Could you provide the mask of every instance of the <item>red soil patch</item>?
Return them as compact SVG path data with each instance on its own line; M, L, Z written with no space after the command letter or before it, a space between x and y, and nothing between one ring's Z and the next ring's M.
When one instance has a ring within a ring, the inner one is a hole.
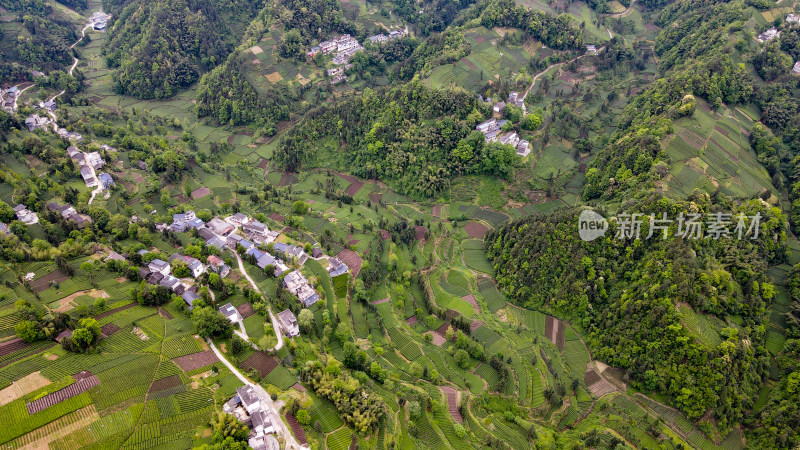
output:
M49 289L51 282L56 283L61 283L69 278L65 273L58 269L36 280L31 281L29 284L32 290L37 293Z
M94 318L99 320L100 319L107 317L116 313L123 310L129 309L133 307L138 305L138 303L134 302L133 302L126 305L106 311L95 316Z
M304 430L301 424L297 420L291 413L287 413L285 416L295 438L300 445L305 445L308 443L306 435Z
M186 202L186 198L183 194L179 194L175 196L175 197L179 204L180 203L184 203Z
M654 31L659 30L659 27L653 23L646 23L644 26L647 31Z
M470 334L474 333L480 326L484 325L484 322L480 321L481 320L477 320L470 323Z
M347 242L348 247L349 246L353 246L356 245L359 241L360 240L354 239Z
M90 371L86 370L85 370L78 373L72 375L73 379L76 381L80 381L80 380L92 377L93 375Z
M427 232L428 231L426 227L422 226L415 226L415 237L417 241L421 241L424 240Z
M299 383L295 383L291 388L296 390L300 392L306 392L307 390L304 386Z
M112 335L120 330L120 327L113 323L109 323L107 324L102 326L101 328L101 332L103 336L107 337Z
M441 389L445 394L447 398L449 411L454 420L460 424L463 423L463 419L458 409L457 402L457 393L452 387L446 386L442 386Z
M275 358L261 351L256 351L242 363L243 367L248 371L254 368L262 377L266 376L279 365L279 361Z
M353 197L360 189L364 184L364 183L354 176L346 174L336 172L335 174L351 184L345 189L345 193Z
M26 343L19 338L15 338L5 342L0 343L0 356L5 356L15 352L26 348L30 346L30 344Z
M377 203L379 204L382 200L382 193L381 193L374 192L369 194L369 198L372 203Z
M164 390L178 386L182 384L181 379L179 375L173 375L154 381L151 386L150 392L155 392Z
M268 160L262 158L257 167L263 170L264 168L265 170L268 165Z
M475 37L475 40L477 44L480 44L486 41L486 39L484 36L480 36L480 35Z
M174 318L167 310L162 307L159 307L158 310L159 315L163 317L168 320L172 320Z
M198 369L212 364L219 361L215 354L209 350L208 351L200 352L179 357L172 360L182 370L186 372Z
M406 323L409 325L413 325L418 322L418 320L416 316L413 316L406 319Z
M390 298L386 298L378 300L372 302L373 305L376 305L386 303L390 301Z
M194 200L202 198L206 196L210 195L211 192L209 188L205 187L201 187L197 189L196 189L191 192L191 196Z
M714 130L715 130L727 137L728 137L729 133L727 133L729 132L716 125L714 126Z
M565 337L564 332L565 324L559 320L551 316L547 316L545 326L545 336L563 352L565 341Z
M380 229L381 233L382 239L387 240L391 238L391 234L386 230Z
M350 270L353 278L356 278L360 269L362 265L362 260L358 253L351 250L345 249L340 252L337 256L337 258L346 264Z
M463 63L472 70L475 71L479 70L477 68L468 58L464 57L459 61Z
M296 174L288 172L284 172L279 183L279 186L283 187L297 182L297 178Z
M99 379L93 375L88 376L62 389L47 395L32 402L26 405L30 415L42 411L63 401L76 396L100 384Z
M468 295L461 298L471 304L476 314L480 314L480 308L474 296L475 295Z
M277 213L273 212L274 213L271 213L269 217L273 220L277 222L283 222L285 217Z
M476 222L469 222L463 226L464 228L470 238L483 238L487 231L488 231L488 227Z
M255 314L254 310L249 302L246 302L238 307L237 306L237 310L243 318L247 318Z
M436 217L442 218L441 214L441 210L443 206L444 205L440 205L436 204L438 205L434 205L432 211L432 215Z

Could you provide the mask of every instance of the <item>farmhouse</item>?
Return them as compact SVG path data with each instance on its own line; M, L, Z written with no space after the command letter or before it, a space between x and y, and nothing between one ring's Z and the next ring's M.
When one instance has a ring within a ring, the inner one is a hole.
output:
M189 228L196 229L200 229L205 227L205 222L198 218L197 218L190 220L187 224Z
M491 131L500 129L500 125L496 119L493 118L481 123L476 126L476 130L482 133L485 133Z
M40 116L36 114L32 114L32 115L25 119L25 124L30 132L34 131L36 129L46 129L50 122L48 118Z
M194 289L187 289L181 294L180 294L185 303L188 305L190 311L193 307L193 302L199 298L199 297Z
M791 23L800 23L800 16L794 14L794 13L790 13L786 16L785 20L786 22Z
M106 164L99 152L91 152L86 155L86 159L88 164L92 166L94 169L98 169L102 168Z
M296 259L297 263L302 265L306 260L309 257L301 247L282 243L275 243L273 247L275 251L279 252L283 254L287 257Z
M269 411L264 408L254 388L250 384L237 389L236 394L231 401L227 402L223 407L224 410L236 416L239 420L248 425L251 429L251 434L248 443L251 448L267 449L268 435L276 433Z
M159 283L160 285L172 290L180 283L179 279L171 275L167 275L169 276L164 276Z
M175 233L181 233L185 232L188 227L188 223L184 222L174 222L168 226L168 230Z
M197 232L199 236L207 242L211 240L212 239L217 237L210 229L206 228L199 228Z
M330 277L335 277L347 273L348 269L347 265L337 258L333 257L329 259L329 265L328 272Z
M230 216L228 220L234 224L238 226L241 226L245 224L250 220L248 216L240 212L238 212L231 217Z
M114 251L110 251L104 261L114 260L119 261L127 261L127 259L118 253Z
M225 243L222 239L217 236L214 236L214 237L206 242L207 246L216 248L219 250L223 250L225 247Z
M98 179L102 187L106 189L109 189L115 185L115 184L110 174L106 173L102 173L98 174Z
M769 29L758 35L757 40L763 43L771 40L777 37L780 37L780 32L774 27Z
M515 132L511 132L505 134L500 137L499 142L504 145L511 145L516 147L520 140L519 135Z
M226 235L233 231L234 227L230 224L218 218L214 218L209 221L208 226L215 234L222 236Z
M592 54L596 54L597 52L597 50L596 45L594 45L590 44L586 46L586 53Z
M19 204L13 208L15 212L17 219L27 225L38 223L38 215L32 211L28 210L26 206L21 204Z
M520 96L518 92L511 92L509 95L508 100L508 104L511 104L521 108L524 107L524 102L522 96Z
M209 255L207 259L209 266L210 270L218 274L222 277L225 277L230 271L230 267L227 266L221 258L215 255Z
M89 187L93 187L97 185L97 180L94 176L93 171L88 167L81 167L80 172L86 186Z
M529 141L523 139L519 141L516 148L517 154L518 154L524 157L528 156L530 153L530 145Z
M205 272L205 268L201 262L195 258L188 256L181 255L174 252L169 258L169 262L171 263L176 260L182 261L186 263L188 267L192 277L196 278L200 276Z
M329 41L324 41L319 44L319 48L321 49L322 53L326 55L330 53L337 48L337 42L334 40L327 40Z
M171 270L169 263L160 259L153 259L148 265L149 271L159 273L165 276L169 275Z
M493 111L497 113L502 113L505 109L506 105L505 102L500 101L495 104L493 108Z
M226 241L226 245L230 250L235 250L238 244L244 239L241 235L236 234L232 234L228 236L227 237Z
M376 44L387 42L390 39L384 34L382 33L377 35L371 36L368 38L371 43Z
M230 303L228 303L219 308L219 310L227 319L233 323L237 323L242 321L243 319L241 315L235 307Z
M307 307L311 306L319 300L319 295L308 283L308 281L299 270L295 270L284 277L283 283L287 290L296 295L301 302Z
M242 230L246 233L254 235L261 235L265 237L269 231L268 227L264 224L256 220L252 220L243 225Z
M389 39L393 39L400 38L404 36L408 33L408 29L407 27L401 30L394 30L390 31L389 35Z
M287 309L279 313L277 317L279 323L281 328L286 336L290 337L294 337L299 335L299 326L297 320L295 316L291 311Z
M196 218L196 216L194 212L190 210L183 213L181 213L173 214L173 223L187 223L192 220Z

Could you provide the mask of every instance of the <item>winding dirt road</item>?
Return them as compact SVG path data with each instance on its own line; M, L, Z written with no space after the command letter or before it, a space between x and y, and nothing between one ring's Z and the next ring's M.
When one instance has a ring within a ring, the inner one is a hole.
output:
M274 349L276 351L280 350L284 344L284 340L280 330L279 324L270 307L268 305L268 310L271 320L278 342ZM239 254L234 251L233 252L237 259L240 271L244 275L251 285L256 292L262 293L258 287L254 281L249 275L244 267L243 262Z

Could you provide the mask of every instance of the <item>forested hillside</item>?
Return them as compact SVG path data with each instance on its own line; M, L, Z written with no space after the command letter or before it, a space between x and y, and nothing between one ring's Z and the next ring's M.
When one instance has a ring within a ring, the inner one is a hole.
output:
M46 72L63 68L72 63L72 56L69 47L80 36L73 30L73 24L60 15L53 14L53 7L45 2L34 1L26 2L7 0L0 2L0 6L17 15L21 28L20 32L6 33L0 30L0 40L4 41L0 49L0 81L21 81L29 78L31 69Z
M114 74L114 87L116 92L145 99L170 97L197 81L202 74L222 61L238 42L250 21L260 9L260 3L242 0L136 0L128 2L118 2L107 0L103 4L117 19L109 31L111 35L106 44L108 66L118 68Z
M767 265L781 262L785 259L786 220L778 208L769 208L757 200L738 207L728 202L712 203L707 195L699 195L682 202L672 202L665 199L644 201L631 209L645 214L666 212L671 216L684 209L706 214L718 211L764 215L758 240L696 240L673 238L662 240L657 230L654 238L631 241L615 239L613 225L605 237L592 242L580 241L577 231L577 211L569 211L544 218L530 217L513 222L486 237L487 251L495 267L498 282L509 297L522 306L550 311L583 329L594 357L624 369L637 388L665 395L691 419L697 420L709 413L723 431L739 423L750 409L769 360L764 345L764 311L774 294L774 289L765 272ZM715 346L708 345L681 323L677 308L679 304L687 304L696 311L714 315L729 324L721 332L721 343ZM734 316L741 317L741 326L728 319ZM645 224L641 237L648 236Z
M336 103L310 111L300 124L291 129L281 141L275 154L276 161L289 171L296 171L304 167L331 166L352 172L358 176L386 181L403 193L428 197L444 191L455 176L465 174L491 174L501 177L508 177L518 159L513 148L496 143L484 143L483 135L474 131L475 125L484 120L489 111L470 94L460 89L438 90L426 88L416 80L402 86L388 90L375 91L367 90L360 98ZM310 142L318 143L315 147L309 146Z

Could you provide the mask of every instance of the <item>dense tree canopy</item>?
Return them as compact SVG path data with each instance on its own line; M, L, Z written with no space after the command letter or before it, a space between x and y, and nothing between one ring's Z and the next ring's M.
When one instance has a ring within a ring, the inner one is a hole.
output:
M546 218L532 217L519 220L487 235L486 242L490 259L495 265L498 282L509 297L524 306L551 311L584 329L587 342L596 358L624 369L639 387L660 392L670 397L673 404L694 420L711 411L723 429L741 421L759 387L769 358L765 349L764 311L774 292L765 272L768 262L777 263L785 259L786 222L779 209L766 207L757 200L725 212L763 215L759 240L660 238L621 240L614 238L615 226L603 238L585 243L578 238L576 212L570 211ZM722 343L714 348L702 344L682 322L677 309L678 302L686 302L694 311L725 317L738 314L744 318L745 327L730 326L721 331ZM712 204L706 195L698 195L683 203L655 198L631 210L645 214L666 212L673 218L681 211L713 212L733 208L730 204ZM649 221L645 220L642 237L646 236Z
M333 159L324 161L362 177L385 180L402 192L411 195L434 196L444 191L453 177L459 174L482 173L508 177L518 158L513 148L495 143L485 144L481 133L473 133L475 125L484 119L486 113L472 95L460 89L445 90L429 89L416 80L400 87L378 91L366 90L361 98L340 102L311 111L302 122L287 133L276 150L275 159L290 171L322 163L323 158ZM329 144L330 152L325 154L308 143Z
M119 19L110 30L110 38L105 46L109 66L119 68L114 74L115 92L147 99L170 97L197 81L202 73L224 60L243 31L242 23L247 23L258 10L259 2L235 0L138 0L128 4L119 12ZM119 11L119 6L115 4L114 8Z

